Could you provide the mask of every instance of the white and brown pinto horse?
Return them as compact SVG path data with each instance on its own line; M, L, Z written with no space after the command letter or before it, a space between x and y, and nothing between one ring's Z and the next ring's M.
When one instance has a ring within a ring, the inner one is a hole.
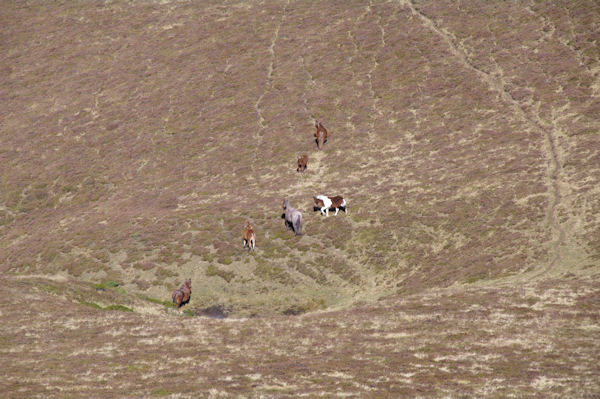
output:
M244 249L247 245L248 247L249 252L250 251L255 249L256 234L254 230L252 228L249 221L246 221L243 231L243 239Z
M342 196L336 196L330 197L323 195L313 196L315 210L316 209L320 209L322 216L324 213L327 217L330 208L335 209L335 215L337 215L340 208L347 214L347 204L345 200Z
M323 125L322 123L317 120L316 119L315 124L316 131L315 135L318 149L321 149L327 140L328 134L327 130Z

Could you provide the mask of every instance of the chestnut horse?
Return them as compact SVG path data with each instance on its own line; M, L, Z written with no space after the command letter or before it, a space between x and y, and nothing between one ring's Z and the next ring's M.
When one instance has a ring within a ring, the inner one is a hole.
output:
M173 303L175 303L178 308L185 304L189 302L191 295L191 279L187 279L180 287L179 289L175 290L172 296Z
M297 168L297 172L304 172L306 169L307 168L308 156L307 154L303 154L302 156L298 157L297 163L298 167Z
M327 142L328 133L326 129L323 125L322 123L317 120L315 122L316 133L315 134L318 149L321 149L323 145Z
M317 195L319 196L313 197L315 210L320 209L322 216L324 213L327 217L330 208L335 208L335 215L337 215L340 208L347 214L347 205L345 200L342 196L338 196L330 197L323 195Z
M244 249L247 245L249 251L253 250L255 248L256 234L254 230L252 228L249 221L246 221L243 231L243 239Z

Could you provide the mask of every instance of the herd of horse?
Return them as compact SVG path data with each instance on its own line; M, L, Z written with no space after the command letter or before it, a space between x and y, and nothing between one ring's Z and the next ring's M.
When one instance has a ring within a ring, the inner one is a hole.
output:
M334 208L336 216L340 209L347 213L347 205L345 200L341 195L331 197L324 195L313 196L314 205L313 210L320 210L321 215L329 216L329 210ZM302 213L298 210L290 206L289 201L285 198L282 206L284 213L282 216L285 221L285 226L293 231L295 236L302 235ZM172 296L173 302L179 307L189 302L191 294L191 280L187 279L182 286L175 291ZM242 230L243 243L243 247L251 251L255 249L256 241L256 233L249 221L246 221ZM327 141L328 134L327 130L322 123L317 120L315 124L316 131L314 135L318 150L321 150ZM307 169L308 161L308 154L302 154L297 161L297 172L303 172Z

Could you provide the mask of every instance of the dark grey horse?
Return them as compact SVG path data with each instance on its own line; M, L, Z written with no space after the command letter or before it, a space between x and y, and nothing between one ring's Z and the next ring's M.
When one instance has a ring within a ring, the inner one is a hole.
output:
M302 233L301 228L302 230L302 216L301 212L295 209L290 206L288 201L284 199L283 204L283 209L285 213L285 224L287 228L291 228L294 232L295 235L301 235Z

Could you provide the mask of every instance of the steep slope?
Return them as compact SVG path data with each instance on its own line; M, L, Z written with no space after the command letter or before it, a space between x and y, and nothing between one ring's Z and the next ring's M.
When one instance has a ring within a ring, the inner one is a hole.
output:
M299 2L286 0L206 2L162 1L63 2L5 2L0 13L0 96L3 105L0 121L0 285L8 324L2 327L2 349L12 360L7 387L17 394L23 372L38 386L22 394L59 394L61 388L87 395L96 385L73 391L72 384L92 372L114 382L117 376L106 369L120 361L114 356L99 368L82 367L75 380L34 377L25 372L30 361L65 363L64 377L72 365L68 337L53 336L60 358L24 355L29 344L41 348L44 331L84 328L85 339L99 335L113 317L119 344L90 342L92 353L129 348L136 353L148 350L121 337L156 327L151 346L166 338L160 349L172 363L180 356L205 364L191 372L151 372L144 366L118 383L123 394L133 385L134 395L161 395L162 381L171 387L164 392L184 394L191 375L206 373L193 390L210 388L229 393L318 393L383 394L404 377L407 385L398 392L411 396L543 394L596 395L600 389L587 380L599 371L591 360L596 350L600 240L600 56L598 48L600 8L594 1L568 2L355 1ZM172 290L191 277L193 296L185 311L189 316L210 313L251 319L221 321L186 317L168 306ZM344 195L350 212L324 218L312 209L313 194ZM304 236L294 237L283 225L281 203L285 197L304 214ZM215 384L203 351L193 345L214 347L209 359L228 356L228 379ZM294 361L310 365L302 383L294 383L297 374L271 375L292 352ZM241 229L249 219L257 231L257 251L249 253L242 248ZM450 386L439 383L441 357L460 369ZM313 138L315 118L325 123L331 137L320 151ZM126 380L159 377L153 392ZM309 158L306 173L296 173L296 157L305 152ZM370 340L362 355L344 352L342 342L353 347ZM328 363L324 354L355 362L352 366ZM383 377L358 377L357 370L370 367ZM497 372L502 374L488 393L484 387ZM76 327L62 316L62 309L79 321ZM323 340L311 351L320 334L309 329L317 323ZM207 327L210 341L193 332ZM405 355L416 363L401 367ZM251 370L266 361L265 372ZM387 358L392 345L400 352ZM233 367L243 358L244 371ZM104 312L113 308L134 313ZM20 338L18 331L36 331Z

